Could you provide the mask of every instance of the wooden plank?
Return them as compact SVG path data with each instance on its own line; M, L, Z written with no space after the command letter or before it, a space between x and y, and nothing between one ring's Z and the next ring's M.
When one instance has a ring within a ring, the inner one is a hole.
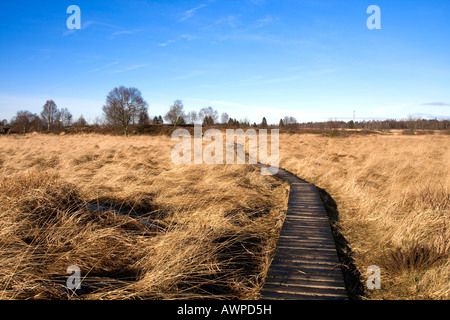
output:
M309 295L290 294L285 292L280 293L278 292L268 292L266 296L261 299L266 300L340 300L344 299L341 297L337 297L333 296L325 297L321 296Z
M272 283L282 283L284 284L289 283L293 283L302 285L309 285L316 286L314 285L322 286L326 286L341 287L342 283L341 283L340 279L328 279L313 277L306 277L305 275L285 274L281 278L279 273L277 278L271 279L265 284Z
M276 176L289 182L291 187L286 218L282 227L273 259L260 294L260 299L294 299L298 300L305 299L309 300L316 299L344 299L348 298L332 232L326 212L316 188L312 185L281 168Z
M277 248L279 248L281 253L281 249L285 249L290 251L294 251L313 252L319 253L322 252L327 252L331 253L336 252L335 248L328 247L330 248L314 246L301 245L293 246L288 244L284 245L279 244L281 245L277 245Z
M267 285L267 291L274 293L287 293L295 295L308 295L312 296L335 297L340 297L345 300L347 294L343 288L337 287L333 288L321 287L305 286L283 285L274 285L270 284L272 285Z

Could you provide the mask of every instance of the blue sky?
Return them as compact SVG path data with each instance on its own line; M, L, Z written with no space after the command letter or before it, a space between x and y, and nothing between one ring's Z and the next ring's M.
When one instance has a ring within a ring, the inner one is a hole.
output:
M280 0L274 1L262 0L134 1L72 1L0 1L0 119L13 117L18 110L29 110L38 114L47 99L53 99L60 108L67 107L76 118L82 114L90 120L102 115L101 109L110 90L121 85L138 88L149 105L150 116L163 115L174 100L182 99L187 112L210 106L235 118L259 123L264 115L270 123L277 123L283 116L292 115L300 121L320 121L332 119L350 120L355 109L357 119L406 118L408 114L421 114L428 117L450 118L450 0L418 1ZM69 16L65 11L69 5L78 5L81 10L81 30L69 30L65 24ZM369 30L365 24L370 15L365 10L373 4L381 8L381 30Z

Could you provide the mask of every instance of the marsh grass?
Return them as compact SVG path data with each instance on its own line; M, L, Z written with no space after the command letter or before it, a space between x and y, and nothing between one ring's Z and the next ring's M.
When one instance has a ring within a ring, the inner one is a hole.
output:
M243 299L257 298L273 253L286 207L288 186L274 178L260 175L259 169L246 165L189 165L173 166L169 155L174 144L168 136L136 137L127 138L93 134L57 136L37 135L0 137L0 299L42 298L123 299L238 298ZM381 290L366 291L365 299L448 299L450 294L450 165L449 136L444 134L424 135L394 134L362 135L328 135L284 133L280 135L280 166L325 190L336 203L336 229L347 240L352 260L365 281L367 266L378 265L381 269ZM78 265L82 271L84 292L79 296L72 296L64 289L68 265ZM111 210L89 210L94 204ZM147 227L137 219L146 219L154 228ZM127 215L116 215L116 211L126 211Z
M97 135L57 136L32 135L23 137L1 137L0 198L0 299L201 299L208 298L231 299L257 299L272 256L287 201L288 186L272 177L263 177L255 167L245 165L174 166L169 158L173 143L166 137L118 137ZM70 264L81 268L82 284L75 296L66 288L67 268ZM142 219L156 227L148 227L137 219ZM119 215L118 211L128 213Z
M364 280L368 277L366 270L371 265L378 265L381 269L381 290L366 290L366 298L379 299L448 299L450 295L450 144L448 135L379 135L338 137L328 138L315 135L282 135L280 139L281 166L325 190L336 200L339 217L338 227L341 234L347 239L356 265Z

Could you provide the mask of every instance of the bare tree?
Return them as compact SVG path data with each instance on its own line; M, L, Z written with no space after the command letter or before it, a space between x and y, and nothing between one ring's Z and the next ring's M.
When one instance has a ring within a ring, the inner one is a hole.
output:
M147 112L148 104L142 97L141 92L137 89L132 87L128 88L121 86L113 89L108 95L106 99L106 103L103 107L103 111L107 122L113 125L118 125L122 127L125 135L127 136L130 124L138 122L139 114L144 111Z
M209 107L203 108L199 111L199 120L202 120L200 121L205 122L205 118L207 120L208 124L212 124L217 123L219 116L218 111L213 109L211 106L207 106Z
M247 116L243 118L241 118L239 122L241 127L250 127L250 123L248 122L250 121Z
M410 134L415 134L415 132L417 129L420 118L420 116L413 114L408 114L406 121L407 126L410 131Z
M103 126L107 124L107 122L104 116L104 115L100 116L95 117L93 122L92 125L97 126ZM86 122L87 124L87 121Z
M60 114L59 110L58 110L57 106L53 100L47 100L45 104L41 113L41 116L44 123L47 124L47 130L49 130L51 126L59 120Z
M286 116L281 120L283 120L283 124L286 125L293 125L298 123L296 119L297 118L295 118L291 116Z
M186 114L186 122L189 124L193 124L191 125L195 124L195 123L198 119L198 115L196 111L191 111Z
M179 123L180 124L184 122L185 113L184 115L184 108L183 104L181 100L176 100L164 117L165 121L166 120L176 127Z
M221 115L221 123L223 124L227 124L229 120L230 119L228 114L225 112L224 111Z
M62 122L63 126L67 127L71 126L72 122L72 115L67 108L62 108L60 111L60 118Z
M12 130L25 134L29 132L33 129L38 130L40 130L42 123L42 121L37 114L32 114L31 112L27 111L18 111L15 117L11 120Z
M78 128L80 127L84 127L88 126L88 124L83 115L82 115L78 118L79 119L72 124Z

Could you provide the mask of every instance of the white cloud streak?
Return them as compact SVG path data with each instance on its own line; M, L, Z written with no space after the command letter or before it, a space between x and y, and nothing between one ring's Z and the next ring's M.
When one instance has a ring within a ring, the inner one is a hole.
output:
M175 39L167 40L166 42L158 44L160 45L158 46L165 47L176 42L180 40L184 40L191 41L195 39L196 39L196 37L186 34L184 34Z
M206 4L203 4L199 6L188 10L184 12L184 13L183 17L178 21L181 22L182 22L193 17L195 15L196 11L207 6Z
M440 102L431 102L429 103L424 103L420 105L425 106L436 106L440 107L444 106L446 107L450 107L450 103Z
M91 72L96 72L110 68L112 66L119 64L119 62L117 61L115 62L113 62L104 66L88 71Z
M119 73L131 71L137 69L143 68L147 66L147 64L142 64L140 65L133 65L126 67L122 69L118 69L111 72L113 73Z

